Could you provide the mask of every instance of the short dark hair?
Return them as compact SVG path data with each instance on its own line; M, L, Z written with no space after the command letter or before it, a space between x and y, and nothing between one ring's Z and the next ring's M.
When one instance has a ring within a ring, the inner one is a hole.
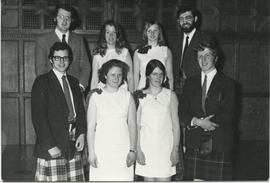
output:
M63 50L67 50L68 52L68 54L70 62L73 60L73 53L71 48L68 44L60 42L56 42L51 46L50 51L48 57L50 59L52 59L54 55L55 50L56 51Z
M178 10L176 14L176 19L179 19L179 16L183 13L190 11L192 12L193 16L198 16L197 8L196 10L193 6L187 5L182 5L184 6L180 6L179 5Z
M106 79L105 77L108 73L111 68L113 67L117 67L121 68L122 72L122 80L121 84L123 84L125 80L126 82L127 80L127 73L129 69L129 66L125 63L119 60L115 59L112 59L108 61L102 65L102 66L99 70L99 80L103 83L105 84L106 83Z
M78 13L74 7L69 4L57 4L55 8L54 15L54 20L55 18L54 22L57 23L57 17L59 9L62 9L71 13L71 21L69 30L71 31L77 29L75 28L79 27L81 22L79 17Z
M169 88L168 83L168 79L166 75L166 69L162 62L156 59L153 59L149 61L146 67L146 73L145 71L146 79L146 85L144 89L145 89L149 88L150 84L149 81L148 76L150 76L154 69L158 67L160 69L161 69L164 75L164 79L162 85L160 86L164 87Z

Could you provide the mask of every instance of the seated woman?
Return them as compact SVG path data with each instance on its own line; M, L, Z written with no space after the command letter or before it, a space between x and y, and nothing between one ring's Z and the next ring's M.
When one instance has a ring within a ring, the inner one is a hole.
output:
M136 96L139 96L137 115L138 140L137 145L137 160L135 173L144 177L144 181L171 181L171 176L176 173L176 165L179 160L179 153L178 155L180 136L180 131L178 113L178 101L175 93L169 89L163 87L166 76L165 66L159 60L151 60L146 67L146 87L141 91L136 91Z
M137 137L136 122L136 113L135 104L132 96L128 91L119 88L127 74L128 66L123 62L114 59L107 62L102 65L99 75L100 81L104 83L104 87L91 94L87 115L88 128L87 138L89 153L90 170L89 179L91 181L133 181L134 177L134 165L136 158L136 141Z

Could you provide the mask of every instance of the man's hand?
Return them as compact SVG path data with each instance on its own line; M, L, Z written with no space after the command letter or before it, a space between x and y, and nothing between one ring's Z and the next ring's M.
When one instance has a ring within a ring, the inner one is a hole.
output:
M61 150L56 146L48 150L49 153L52 158L57 158L61 156Z
M219 127L219 125L209 120L213 117L215 116L213 115L211 115L205 118L201 118L201 119L196 118L195 123L195 125L199 126L204 129L210 131L216 130L214 129L217 127Z
M86 135L83 134L79 135L79 136L76 141L75 146L77 150L78 151L82 151L84 147L84 140L85 136Z

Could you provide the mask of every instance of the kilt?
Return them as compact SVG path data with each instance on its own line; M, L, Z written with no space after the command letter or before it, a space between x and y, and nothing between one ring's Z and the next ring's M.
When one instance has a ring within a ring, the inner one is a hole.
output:
M37 165L35 177L35 181L84 181L84 176L83 165L80 152L76 151L74 157L74 158L69 161L64 158L55 159L47 160L39 158L37 160Z
M217 181L226 180L232 180L232 170L231 153L229 152L213 152L207 156L205 157L198 157L198 151L195 151L191 149L187 149L187 151L185 155L185 179L189 180L198 179L207 180L205 181L213 180Z

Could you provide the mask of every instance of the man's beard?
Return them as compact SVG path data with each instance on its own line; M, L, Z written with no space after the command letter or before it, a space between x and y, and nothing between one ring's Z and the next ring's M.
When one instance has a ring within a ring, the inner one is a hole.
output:
M180 29L185 33L189 33L195 28L195 24L193 22L192 25L191 23L189 27L185 27L182 25L180 25Z

